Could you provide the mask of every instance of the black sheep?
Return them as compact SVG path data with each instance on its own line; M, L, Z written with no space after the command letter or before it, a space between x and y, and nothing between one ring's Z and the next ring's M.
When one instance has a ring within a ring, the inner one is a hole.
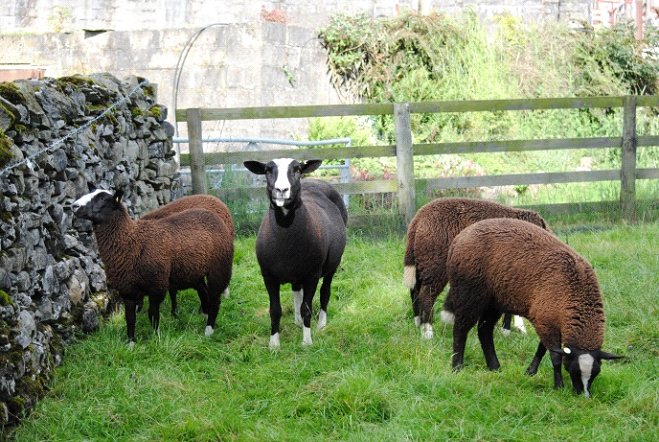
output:
M256 252L264 282L270 298L271 333L270 348L277 348L280 344L279 334L281 313L280 285L291 283L295 298L296 323L303 322L303 345L312 345L310 326L312 312L312 301L320 279L324 278L320 290L320 311L317 329L325 328L327 317L327 307L330 297L332 279L340 263L347 239L347 212L340 194L329 184L319 180L301 179L303 174L312 172L320 166L321 160L299 162L292 159L278 159L265 163L250 161L243 162L246 168L257 175L265 175L270 206L263 219L257 235Z

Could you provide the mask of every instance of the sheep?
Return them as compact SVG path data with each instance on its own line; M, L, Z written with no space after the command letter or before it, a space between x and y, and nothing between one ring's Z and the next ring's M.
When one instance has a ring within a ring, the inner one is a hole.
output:
M195 286L206 276L208 285L207 316L205 335L211 336L220 306L220 294L228 285L231 277L233 252L232 236L224 222L214 213L204 209L188 209L161 219L149 220L132 220L121 200L124 192L117 190L114 194L109 191L98 189L80 198L73 203L73 211L77 217L91 221L98 246L99 254L104 265L108 286L118 291L124 302L128 339L131 346L135 344L135 331L136 309L146 295L149 299L149 318L157 333L159 325L159 307L167 291Z
M295 322L303 325L303 345L312 345L310 324L312 313L312 302L319 280L324 278L320 289L320 310L317 329L325 328L327 319L327 307L330 297L331 283L341 261L347 240L347 211L340 194L328 183L319 180L301 179L303 174L312 172L318 168L322 161L314 160L301 162L288 158L281 158L266 163L245 160L244 165L250 171L258 175L266 175L267 193L270 204L258 231L256 245L256 255L270 301L271 333L269 347L274 350L280 346L279 330L281 314L280 285L291 283L294 294Z
M160 219L187 209L198 208L205 209L215 213L222 219L226 226L232 237L234 237L234 223L231 214L229 210L222 200L211 195L191 195L180 198L142 216L141 219L145 220L152 219ZM207 288L203 278L193 287L196 289L202 305L202 312L205 314L204 308L207 296L206 293ZM171 314L177 317L178 309L177 299L176 297L177 291L175 287L170 287L169 293L171 301ZM229 288L227 287L223 293L224 298L229 296Z
M549 349L554 375L554 388L563 388L561 360L570 375L575 391L589 397L592 383L600 371L601 361L620 358L615 355L601 351L604 335L605 317L601 294L595 273L588 261L549 232L526 221L500 218L480 221L466 228L456 236L450 247L446 264L450 287L441 315L444 321L453 324L453 370L458 371L462 368L467 333L478 322L478 337L489 369L496 370L500 367L494 347L493 329L503 311L526 317L534 327L540 339L537 351L526 373L534 376L545 353Z
M426 339L432 339L434 333L432 323L435 302L438 296L444 289L448 281L446 270L446 256L452 240L464 228L478 221L489 218L516 218L531 222L545 229L549 230L545 221L537 212L510 207L490 201L466 198L441 198L425 204L415 215L408 227L406 249L404 257L404 283L410 290L415 322L416 326L421 328L421 336ZM510 334L510 314L504 320L504 335ZM519 318L515 318L515 327L525 332L523 321Z

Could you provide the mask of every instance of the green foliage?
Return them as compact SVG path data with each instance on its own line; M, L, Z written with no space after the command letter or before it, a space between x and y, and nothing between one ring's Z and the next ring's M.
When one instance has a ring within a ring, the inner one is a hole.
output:
M559 219L547 218L555 233L589 260L597 273L608 319L604 349L627 357L622 360L604 364L588 400L573 393L565 371L567 387L560 391L553 390L553 375L547 358L534 378L523 374L539 342L531 326L528 335L494 336L501 367L496 373L487 370L474 328L468 337L464 371L455 375L451 370L451 328L435 320L435 339L423 342L413 321L408 290L402 285L404 233L373 241L351 231L341 268L334 280L327 328L318 332L312 322L313 346L301 346L302 331L294 325L290 287L282 287L282 348L274 353L267 348L269 335L268 297L255 259L255 237L237 238L230 298L223 300L214 336L205 337L196 292L181 292L179 318L169 316L167 300L163 305L160 337L154 335L145 309L137 316L137 345L131 350L125 345L125 321L122 314L114 315L99 331L67 349L63 363L55 372L51 390L24 425L7 439L21 441L216 441L220 440L299 441L502 440L556 442L575 434L599 441L655 440L658 429L659 313L653 289L656 285L656 250L651 246L659 241L658 224L623 226L563 225ZM446 293L438 298L439 307Z
M621 22L609 29L605 28L596 32L592 31L583 34L576 38L574 61L584 75L580 78L584 89L594 88L590 92L594 95L603 95L597 88L599 78L614 78L620 81L625 89L624 93L643 95L652 95L657 93L657 86L659 67L659 56L652 54L645 55L644 51L653 50L659 46L659 30L653 27L646 27L646 36L642 41L635 38L636 28L632 23Z

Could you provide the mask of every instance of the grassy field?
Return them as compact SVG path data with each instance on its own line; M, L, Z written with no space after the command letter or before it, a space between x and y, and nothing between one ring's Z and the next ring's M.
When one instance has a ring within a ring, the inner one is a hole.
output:
M623 360L605 364L593 387L591 400L574 394L569 386L561 391L553 390L551 367L547 357L535 378L523 375L538 342L534 332L494 337L502 367L498 372L487 371L474 331L469 337L464 370L457 375L450 372L451 329L437 321L435 339L424 343L413 324L409 296L402 283L403 233L374 241L357 232L351 232L341 271L336 275L327 329L313 333L314 346L301 347L302 332L293 324L292 295L283 293L282 348L274 353L267 348L269 333L268 300L254 255L255 237L238 238L230 298L223 300L214 336L205 338L195 292L182 293L180 318L170 317L168 301L162 304L161 337L154 336L145 313L138 316L136 347L132 351L125 345L125 322L121 314L110 319L99 332L69 347L49 394L20 428L6 438L18 441L200 441L250 440L267 441L419 441L423 440L542 441L584 440L613 441L656 440L659 424L659 315L657 306L659 225L655 224L556 229L558 235L592 262L601 283L607 316L605 350L626 356Z

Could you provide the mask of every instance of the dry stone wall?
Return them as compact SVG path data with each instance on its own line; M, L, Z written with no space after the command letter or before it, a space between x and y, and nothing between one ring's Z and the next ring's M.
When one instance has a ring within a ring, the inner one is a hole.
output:
M155 102L153 86L143 79L131 77L121 81L108 73L85 77L77 76L0 84L0 426L16 423L30 411L46 390L54 367L61 363L64 346L81 334L94 331L115 300L106 288L104 271L98 255L91 225L73 217L71 203L89 190L90 186L124 189L129 210L135 217L169 201L176 188L177 165L171 140L173 129L165 120L167 109Z

